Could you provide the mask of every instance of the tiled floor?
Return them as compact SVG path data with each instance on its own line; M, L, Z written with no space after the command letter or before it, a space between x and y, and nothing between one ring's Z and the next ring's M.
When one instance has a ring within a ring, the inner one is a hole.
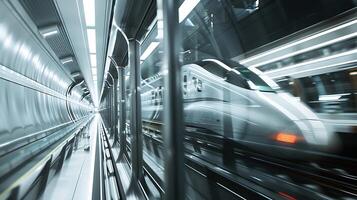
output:
M100 117L96 116L94 120L93 120L87 133L90 137L87 135L80 137L77 147L73 152L72 156L64 162L63 166L60 172L57 174L50 180L42 197L43 200L59 199L63 200L76 199L84 200L88 199L92 199L92 185L94 168L95 154L95 150L97 123ZM90 146L89 150L85 149Z

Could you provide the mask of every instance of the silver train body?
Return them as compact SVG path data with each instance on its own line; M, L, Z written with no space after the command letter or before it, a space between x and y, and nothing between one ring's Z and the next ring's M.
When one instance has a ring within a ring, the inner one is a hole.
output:
M200 63L184 65L182 69L182 85L184 105L184 121L187 126L202 128L214 133L241 143L259 150L269 151L277 153L281 148L293 150L327 149L331 146L333 134L329 128L305 105L289 94L272 89L278 85L254 69L249 69L235 63L236 67L227 65L219 60L207 59ZM142 116L144 120L161 122L163 118L163 105L164 85L163 76L159 74L142 81Z
M45 131L62 125L71 123L88 115L90 110L90 103L86 100L81 99L82 91L76 87L69 96L65 93L72 82L71 77L61 68L61 64L59 60L49 48L44 39L40 35L35 27L28 24L24 19L11 9L8 3L4 1L0 1L0 88L0 147L5 144L33 135L41 131Z

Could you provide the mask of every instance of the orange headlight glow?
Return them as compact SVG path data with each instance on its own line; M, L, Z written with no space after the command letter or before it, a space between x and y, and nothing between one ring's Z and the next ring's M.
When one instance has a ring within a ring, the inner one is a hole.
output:
M297 137L295 134L291 133L280 132L276 135L275 139L280 142L291 143L289 144L294 144L296 143L298 138Z

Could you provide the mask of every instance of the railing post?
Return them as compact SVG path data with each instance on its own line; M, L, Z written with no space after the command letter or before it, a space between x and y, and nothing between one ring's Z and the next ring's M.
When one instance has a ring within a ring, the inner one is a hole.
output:
M179 62L179 45L180 40L179 35L178 10L178 0L158 0L158 7L157 14L158 18L159 36L163 35L163 72L165 81L164 90L164 129L165 159L165 199L170 200L180 200L185 199L184 184L184 158L183 137L184 133L183 120L183 114L181 76L181 68Z

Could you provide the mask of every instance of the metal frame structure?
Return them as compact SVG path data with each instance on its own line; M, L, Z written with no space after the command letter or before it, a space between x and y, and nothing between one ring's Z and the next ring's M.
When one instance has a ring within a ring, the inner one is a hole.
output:
M131 111L130 130L131 136L132 134L131 141L131 155L132 167L131 165L132 173L132 181L138 181L142 176L143 157L142 138L142 131L141 108L141 103L140 84L141 80L140 61L140 49L139 42L135 39L129 39L129 55L130 83L131 99L130 98L131 105Z
M176 200L183 199L185 198L184 185L184 155L183 136L184 132L183 123L183 111L181 85L181 71L179 63L179 48L180 44L178 16L178 1L174 0L158 0L158 8L157 13L158 19L158 23L162 23L163 27L163 33L163 70L168 72L165 78L164 113L164 145L166 149L165 160L165 199Z

